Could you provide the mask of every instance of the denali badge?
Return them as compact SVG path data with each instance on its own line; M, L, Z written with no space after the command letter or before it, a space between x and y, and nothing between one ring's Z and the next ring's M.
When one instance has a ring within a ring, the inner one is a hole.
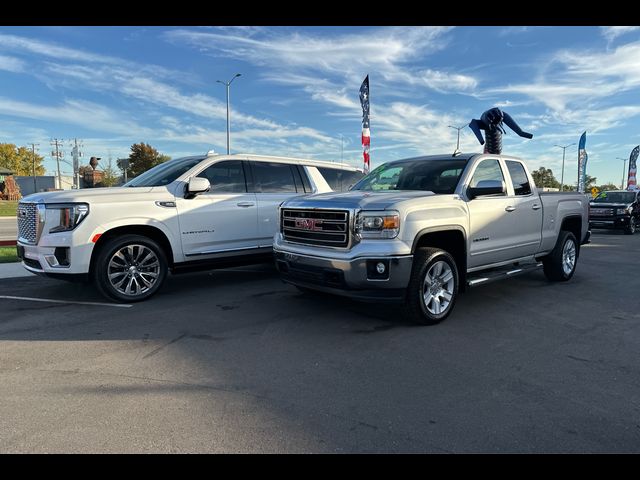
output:
M315 219L299 218L295 218L295 227L300 229L312 231L322 231L322 221Z
M26 218L27 216L27 210L22 208L19 208L18 210L18 214L20 218Z

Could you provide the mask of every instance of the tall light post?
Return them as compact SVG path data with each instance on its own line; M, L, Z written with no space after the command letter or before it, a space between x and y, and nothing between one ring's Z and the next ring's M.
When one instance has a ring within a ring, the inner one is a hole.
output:
M571 143L573 144L565 145L567 146L554 145L555 147L562 148L563 150L562 170L561 175L561 179L560 192L564 191L563 190L563 186L564 182L563 183L564 175L565 158L565 154L566 148L567 148L571 146L576 145L576 143Z
M627 172L626 171L626 163L627 159L625 158L620 157L616 157L616 159L622 160L624 161L623 166L623 173L621 186L621 190L624 190L624 183Z
M229 100L230 90L230 86L234 79L242 75L238 73L233 76L229 82L217 80L217 83L220 83L226 86L226 90L227 112L227 154L230 154L230 105Z
M457 143L456 148L454 152L455 153L459 152L459 144L460 134L460 130L468 126L468 124L466 124L464 125L459 127L450 125L447 126L450 128L452 128L457 130Z

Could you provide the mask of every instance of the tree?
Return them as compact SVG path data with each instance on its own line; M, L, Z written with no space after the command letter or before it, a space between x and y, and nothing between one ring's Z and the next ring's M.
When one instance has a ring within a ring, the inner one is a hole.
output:
M157 165L166 161L171 160L169 156L160 154L156 149L143 142L131 145L131 152L128 159L129 163L127 170L128 179L139 175L144 172ZM118 161L118 167L124 170L122 162Z
M105 187L112 187L117 185L120 181L120 176L114 167L110 157L107 166L103 171L103 175L102 184Z
M8 169L18 176L29 176L33 175L33 165L35 157L35 175L44 175L45 169L42 164L44 160L44 156L32 153L32 150L26 147L16 147L16 145L7 143L0 143L0 166Z
M597 187L601 191L605 191L618 190L619 188L616 184L608 183L607 183Z
M559 188L560 184L554 176L552 170L542 167L538 168L540 169L531 172L533 178L535 183L538 188L546 187L551 188Z
M593 186L595 186L596 180L597 182L597 177L593 177L589 175L585 174L585 191L590 191Z

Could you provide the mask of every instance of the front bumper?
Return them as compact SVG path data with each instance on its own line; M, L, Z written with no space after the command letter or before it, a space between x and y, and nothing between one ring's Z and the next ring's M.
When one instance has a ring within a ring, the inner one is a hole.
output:
M615 215L617 216L601 217L591 217L589 220L589 227L592 228L617 229L622 229L628 227L630 222L631 216L629 215Z
M365 257L361 257L350 259L340 259L320 257L290 252L279 247L274 249L275 262L283 281L291 284L366 301L384 301L397 302L403 300L411 272L413 259L413 255ZM388 275L386 279L372 278L378 275L372 274L372 266L381 261L386 265Z
M37 245L33 245L17 240L17 253L25 269L33 273L56 278L81 279L87 276L94 244L86 240L86 234L74 232L42 235ZM85 238L84 242L80 242L80 238Z

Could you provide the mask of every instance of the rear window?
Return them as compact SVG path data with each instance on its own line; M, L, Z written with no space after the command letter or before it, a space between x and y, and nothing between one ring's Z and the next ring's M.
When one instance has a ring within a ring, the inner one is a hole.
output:
M361 179L365 175L361 172L357 171L349 171L332 168L318 167L318 169L331 188L333 190L339 192L347 191Z
M514 189L515 195L529 195L531 192L530 184L524 168L522 164L518 162L510 161L506 161L507 167L509 171Z

